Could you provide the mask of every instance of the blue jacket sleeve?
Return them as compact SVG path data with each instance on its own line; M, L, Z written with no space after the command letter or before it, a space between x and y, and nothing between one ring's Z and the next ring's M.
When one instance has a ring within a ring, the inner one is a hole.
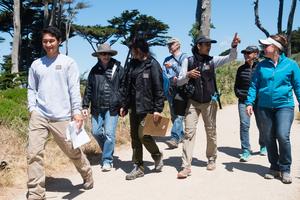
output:
M254 105L254 103L256 99L257 93L259 89L259 76L260 66L258 65L255 70L251 80L250 86L248 91L247 100L246 99L245 103L247 106L250 105Z
M293 89L297 99L299 105L300 101L300 71L299 67L297 63L296 62L293 66L293 77L292 81ZM299 112L300 110L300 105L299 107Z

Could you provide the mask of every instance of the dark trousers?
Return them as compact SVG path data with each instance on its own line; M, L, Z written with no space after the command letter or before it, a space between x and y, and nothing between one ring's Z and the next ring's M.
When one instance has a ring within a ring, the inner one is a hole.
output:
M161 153L155 141L152 136L148 135L143 135L144 120L146 116L146 114L138 114L133 110L130 114L130 127L131 127L130 131L131 139L131 143L133 151L132 161L138 166L142 166L143 164L143 144L145 147L151 155L154 160L158 159L160 157Z

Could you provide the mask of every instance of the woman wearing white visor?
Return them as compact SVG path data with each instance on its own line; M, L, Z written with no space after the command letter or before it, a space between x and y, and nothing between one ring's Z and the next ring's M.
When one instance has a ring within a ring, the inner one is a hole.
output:
M291 126L294 118L294 103L292 91L293 89L295 93L299 104L300 99L300 72L298 64L285 56L284 51L287 45L287 40L285 36L279 34L270 36L266 39L259 40L259 42L263 47L265 59L259 63L253 75L246 102L248 115L253 114L253 105L256 98L258 95L258 113L262 122L262 127L261 127L268 153L268 159L270 163L270 171L264 176L267 179L281 178L282 182L287 184L292 182L292 178L290 174L291 169L290 169L292 160L291 156L290 133Z

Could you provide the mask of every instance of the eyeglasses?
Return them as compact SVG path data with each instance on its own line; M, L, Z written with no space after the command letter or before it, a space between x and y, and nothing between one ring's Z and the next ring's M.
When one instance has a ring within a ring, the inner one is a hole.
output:
M99 55L104 56L109 55L110 57L111 54L107 52L101 52L103 53L99 53Z
M244 54L248 55L253 53L255 52L244 52Z

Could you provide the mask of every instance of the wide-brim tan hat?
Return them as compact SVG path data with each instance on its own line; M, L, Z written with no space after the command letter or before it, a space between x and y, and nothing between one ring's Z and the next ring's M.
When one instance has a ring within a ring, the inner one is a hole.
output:
M99 53L108 53L112 55L110 56L114 56L117 55L118 52L115 50L111 49L111 46L109 44L105 43L100 45L99 44L97 51L93 53L92 52L92 56L97 57L101 54Z

